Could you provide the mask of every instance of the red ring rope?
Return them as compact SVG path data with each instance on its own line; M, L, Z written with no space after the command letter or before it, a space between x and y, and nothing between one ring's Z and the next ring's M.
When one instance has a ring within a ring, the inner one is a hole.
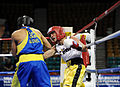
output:
M112 6L107 10L97 17L94 19L96 20L94 20L87 25L85 26L74 34L73 36L74 36L79 33L91 26L97 21L97 22L106 16L120 5L120 0ZM0 38L0 40L11 40L11 38ZM46 39L49 39L49 37L46 37Z
M107 10L97 17L94 19L96 20L94 20L87 25L85 26L74 34L73 36L74 36L79 33L93 25L96 21L97 22L106 16L120 5L120 0L112 6Z
M2 40L11 40L11 38L0 38L0 42Z
M0 38L0 41L5 40L11 40L11 38ZM46 37L46 39L49 39L49 37Z

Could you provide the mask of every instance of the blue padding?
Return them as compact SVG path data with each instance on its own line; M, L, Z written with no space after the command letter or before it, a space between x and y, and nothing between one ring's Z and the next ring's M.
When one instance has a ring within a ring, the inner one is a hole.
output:
M94 70L86 69L87 72L92 73L96 73L96 70Z
M0 74L14 74L16 72L13 71L9 71L11 72L0 72ZM60 70L49 70L49 72L60 72Z
M96 71L99 73L109 73L120 72L120 67L118 68L114 68L104 69L100 69Z
M16 72L12 71L8 71L10 72L0 72L0 74L14 74Z
M114 68L102 69L94 70L86 69L87 72L94 73L111 73L120 72L120 67L116 68Z
M49 70L49 72L60 72L60 70Z
M116 68L112 68L104 69L100 69L96 70L86 69L87 72L94 73L111 73L120 72L120 67ZM0 74L14 74L16 72L12 71L10 72L0 72ZM49 70L49 72L60 72L60 70Z

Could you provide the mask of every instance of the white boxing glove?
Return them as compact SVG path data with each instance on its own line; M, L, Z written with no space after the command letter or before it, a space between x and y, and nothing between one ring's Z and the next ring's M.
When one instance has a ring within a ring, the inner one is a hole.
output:
M63 46L61 46L57 44L56 45L56 49L58 54L64 54L62 52Z
M80 51L82 50L82 45L79 43L78 43L72 39L65 39L63 44L65 44L63 45L67 48L70 48L71 47L76 49Z
M65 39L63 43L63 44L66 48L70 48L73 44L73 41L75 40L71 39Z

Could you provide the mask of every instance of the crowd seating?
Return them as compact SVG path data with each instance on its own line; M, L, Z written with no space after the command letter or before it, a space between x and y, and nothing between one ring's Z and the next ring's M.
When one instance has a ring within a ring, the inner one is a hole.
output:
M54 56L45 60L49 70L60 70L60 62L61 58L58 56Z
M111 68L120 67L120 43L119 45L120 41L120 37L119 37L117 38L116 38L112 40L107 41L107 67L109 68L110 67Z

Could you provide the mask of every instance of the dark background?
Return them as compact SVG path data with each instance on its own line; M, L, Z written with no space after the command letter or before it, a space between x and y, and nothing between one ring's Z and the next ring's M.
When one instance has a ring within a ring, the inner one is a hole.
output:
M95 17L98 17L99 15L102 14L105 10L109 9L111 6L113 6L116 2L118 2L119 0L15 0L14 2L13 0L0 0L0 19L5 19L6 21L5 26L6 26L6 29L5 32L9 31L9 35L5 33L6 37L10 37L13 31L17 30L17 19L18 19L18 17L25 15L31 16L34 19L34 27L38 29L43 33L44 36L47 36L47 31L50 26L63 26L63 27L73 27L73 32L75 33L76 32L91 22ZM120 38L119 37L115 39L112 39L107 42L102 43L101 44L96 46L96 68L103 69L103 68L110 68L110 67L113 68L113 67L120 67ZM104 37L116 31L120 30L120 6L112 12L97 23L97 29L96 29L96 40ZM54 69L54 71L56 66L59 67L57 69L60 68L59 64L60 64L60 61L57 60L55 60L56 58L51 58L50 60L47 60L50 61L49 63L47 62L49 70ZM3 44L3 41L2 44L0 45L0 49L1 51L5 51L1 53L9 53L11 48L11 45L10 42L8 40L9 44L5 43ZM94 28L94 25L87 29L90 30L91 28ZM53 66L53 64L55 65L55 63L57 61L56 66ZM52 67L49 65L49 63L52 65ZM15 65L16 60L15 60L14 65ZM53 62L53 64L51 64L51 61ZM1 24L1 21L0 21L0 24ZM0 59L2 59L1 57ZM57 58L60 59L60 58Z
M7 30L9 30L10 34L17 29L17 23L16 21L19 16L27 15L32 17L34 20L34 27L39 29L43 34L43 35L47 36L46 34L49 27L57 25L64 26L69 26L74 28L74 30L72 31L76 32L83 27L89 23L96 17L97 17L106 10L116 3L119 0L31 0L18 0L14 1L10 0L5 0L0 2L0 18L6 19L8 27ZM115 10L103 19L100 21L99 21L97 29L97 36L106 36L107 34L106 32L108 28L112 28L113 32L116 30L118 30L118 28L115 29L116 23L116 10ZM93 26L90 28L94 28L94 26Z

